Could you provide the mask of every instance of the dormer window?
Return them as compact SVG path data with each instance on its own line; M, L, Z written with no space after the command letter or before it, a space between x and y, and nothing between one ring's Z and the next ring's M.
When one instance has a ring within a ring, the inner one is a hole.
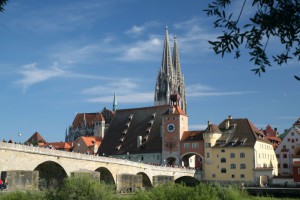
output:
M150 117L155 118L156 114L156 112L151 114L153 115Z
M116 151L120 150L121 146L122 145L118 145L116 148Z
M123 142L125 138L123 137L122 138L121 137L119 141L120 141L121 144Z
M149 123L151 126L153 124L154 120L150 120Z
M131 126L130 125L130 122L128 122L124 125L127 127Z
M128 118L130 120L132 120L133 116L133 114L130 114Z
M123 130L122 134L125 135L126 135L126 134L128 130L129 129L124 129L126 130Z
M151 127L148 127L146 131L146 133L149 133L151 129Z

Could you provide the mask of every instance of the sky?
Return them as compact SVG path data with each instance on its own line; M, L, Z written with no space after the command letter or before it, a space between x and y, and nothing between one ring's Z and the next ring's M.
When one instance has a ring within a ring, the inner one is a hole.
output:
M294 79L293 75L299 75L299 62L292 61L282 66L273 65L260 77L250 71L254 68L247 53L242 51L241 59L236 60L233 55L227 55L223 58L214 54L207 41L216 39L222 30L213 28L213 17L207 17L204 11L210 1L188 0L174 0L170 1L152 0L62 0L58 1L46 0L42 1L30 0L11 0L6 4L4 13L0 13L0 86L1 92L0 139L12 139L17 142L24 142L37 130L47 142L64 141L66 128L71 125L76 113L100 112L104 107L112 109L113 97L115 92L118 100L118 109L154 106L154 92L156 77L161 64L165 27L167 27L172 47L175 34L178 42L181 66L185 80L188 116L189 116L189 130L205 130L208 120L217 125L230 115L234 118L247 118L260 129L269 124L273 127L277 127L280 133L285 129L290 128L300 115L299 111L300 83ZM280 48L278 41L270 39L267 52L272 53ZM235 14L240 7L238 2L230 8ZM242 16L245 20L252 11L249 7Z

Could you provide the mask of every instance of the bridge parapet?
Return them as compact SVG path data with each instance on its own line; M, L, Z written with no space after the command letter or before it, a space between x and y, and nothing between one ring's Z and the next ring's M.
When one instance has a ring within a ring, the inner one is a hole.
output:
M7 150L26 152L33 154L46 155L51 156L68 158L80 160L84 160L104 163L113 164L123 165L128 166L132 166L138 168L142 168L145 170L149 170L163 172L168 172L172 171L174 175L176 173L183 174L190 174L191 176L196 173L196 170L192 169L177 167L160 166L143 163L135 162L128 160L121 159L108 157L99 156L83 154L74 152L69 152L65 151L46 148L40 147L29 146L20 144L0 142L0 149Z

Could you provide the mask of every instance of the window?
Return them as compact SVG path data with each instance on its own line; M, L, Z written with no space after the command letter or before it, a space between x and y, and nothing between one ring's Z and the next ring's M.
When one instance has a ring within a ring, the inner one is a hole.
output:
M209 158L210 158L210 153L207 153L206 157Z
M284 163L283 166L283 168L288 168L288 164Z
M291 136L294 136L294 132L291 132Z
M245 175L243 174L240 175L241 178L245 178Z
M278 170L280 167L280 163L278 163Z
M236 169L236 164L231 164L230 167L232 169Z
M235 153L230 153L230 158L235 158Z
M216 178L216 174L212 174L212 178Z
M286 149L286 145L283 145L283 149Z
M294 139L293 138L291 142L294 143Z
M197 149L199 148L199 144L197 143L192 143L192 148Z
M283 154L283 158L287 158L287 154Z
M241 152L243 153L240 153L240 158L245 158L245 153Z
M221 173L226 173L226 168L222 168L221 171Z
M294 147L296 146L292 145L292 149L296 148Z
M276 154L276 157L279 158L280 158L280 154Z
M173 120L176 120L176 117L173 117Z
M190 143L184 143L184 149L186 149L190 148Z
M240 169L246 169L246 164L242 163L241 165L240 163Z
M205 143L205 147L211 147L211 143Z
M235 175L233 174L230 176L233 178L235 178Z
M288 142L290 142L290 138L288 138Z
M225 152L225 149L222 149L221 152Z
M296 142L298 142L298 138L296 138Z
M226 158L221 158L221 163L226 163Z

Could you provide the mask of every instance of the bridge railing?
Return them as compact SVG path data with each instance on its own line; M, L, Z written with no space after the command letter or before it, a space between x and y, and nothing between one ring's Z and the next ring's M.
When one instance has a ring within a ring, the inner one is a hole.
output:
M101 156L93 155L81 154L83 153L69 152L65 151L46 148L42 147L38 147L25 145L13 143L10 143L0 142L0 150L3 149L8 149L14 151L25 152L35 154L45 155L59 157L69 158L74 159L87 160L97 162L104 162L114 164L118 164L127 165L154 170L161 171L170 171L184 173L195 173L195 170L186 168L176 167L160 166L143 163L135 162L128 160L121 159Z

